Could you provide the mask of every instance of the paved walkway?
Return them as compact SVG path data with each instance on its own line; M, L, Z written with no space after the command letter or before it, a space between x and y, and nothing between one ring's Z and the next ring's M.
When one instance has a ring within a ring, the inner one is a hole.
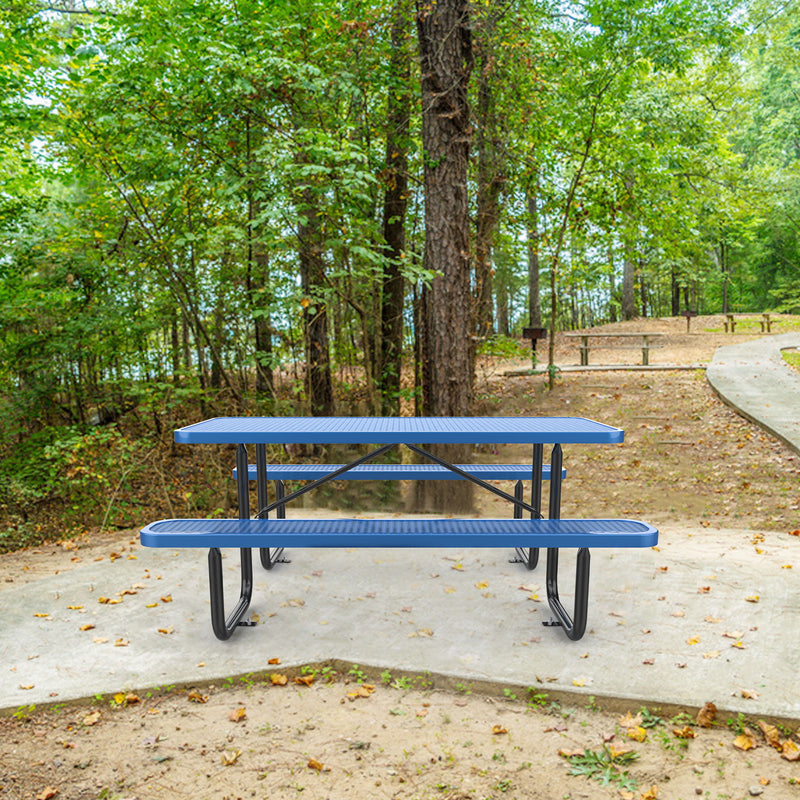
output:
M800 453L800 373L788 366L782 357L781 349L800 348L800 332L765 337L719 348L706 372L708 381L724 401L734 407L739 413L768 430Z
M229 642L217 642L210 629L205 553L193 550L180 552L142 549L135 540L113 554L22 585L0 584L0 710L162 685L199 684L270 669L268 660L279 657L282 669L330 659L388 669L440 674L465 685L484 681L656 706L670 703L694 709L711 700L722 710L800 720L800 658L795 631L800 630L800 538L785 532L760 535L740 530L711 530L664 524L657 550L592 553L591 607L587 634L578 642L569 642L558 629L541 626L548 617L542 564L533 573L509 562L505 551L300 550L291 552L292 563L268 573L257 567L252 611L260 617L258 626L239 630ZM737 345L723 349L714 366L715 386L731 402L746 402L733 394L737 373L762 386L769 399L746 396L762 410L793 409L800 392L769 355L791 340L776 335L756 349L761 368L745 364ZM769 426L798 445L795 411L782 410ZM230 551L228 573L230 595L237 591L237 551ZM563 553L563 595L567 596L573 558Z

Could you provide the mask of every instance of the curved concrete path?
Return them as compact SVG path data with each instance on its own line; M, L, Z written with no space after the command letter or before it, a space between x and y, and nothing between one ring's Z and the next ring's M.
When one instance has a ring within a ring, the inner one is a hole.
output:
M766 429L800 453L800 373L788 366L781 355L781 350L800 347L800 333L788 333L780 335L770 336L718 348L706 373L708 381L721 398L748 419Z

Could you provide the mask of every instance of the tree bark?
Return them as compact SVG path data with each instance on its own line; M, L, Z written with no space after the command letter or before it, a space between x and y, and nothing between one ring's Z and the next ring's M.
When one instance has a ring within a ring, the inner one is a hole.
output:
M411 96L409 88L411 61L410 42L411 0L396 0L391 35L390 83L388 90L386 151L386 185L383 214L383 234L386 245L385 255L387 259L383 274L381 300L380 352L378 370L378 385L382 415L396 415L400 414L400 383L402 363L403 319L405 284L401 268L406 248L405 224L408 199L408 152L410 129Z
M529 327L542 327L540 292L539 230L538 200L539 190L539 172L537 168L526 184L527 228L526 232L528 269L528 311Z
M325 273L322 252L320 222L313 191L307 188L303 190L298 231L301 284L304 295L303 302L304 342L306 367L305 374L306 392L312 416L333 416L334 405L330 364L328 329L328 313L324 295Z
M470 137L469 109L467 94L472 55L468 0L442 0L435 4L417 0L417 28L421 62L422 124L425 194L425 265L437 274L423 293L423 405L425 413L432 416L462 416L470 413L472 399L473 372L471 336L469 228L467 178ZM422 482L422 506L442 511L468 512L471 508L472 485L467 481L449 482ZM436 454L450 461L468 460L470 445L443 445L436 449Z
M631 210L633 196L634 180L632 174L625 177L625 187L627 194L625 206L626 210L623 235L623 278L621 316L622 320L630 320L635 318L636 314L634 283L636 266L635 259L635 239L633 231L633 222Z
M480 338L490 336L494 329L493 292L493 262L492 258L493 240L500 214L499 203L500 195L505 179L504 175L494 92L492 90L493 59L492 46L495 24L495 19L491 11L482 27L479 43L479 73L477 89L476 142L478 155L477 178L477 218L475 252L475 331Z

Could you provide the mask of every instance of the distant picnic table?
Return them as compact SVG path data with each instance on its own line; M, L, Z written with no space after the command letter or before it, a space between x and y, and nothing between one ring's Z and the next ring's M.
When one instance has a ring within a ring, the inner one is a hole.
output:
M666 334L649 332L605 332L601 333L566 333L565 338L580 338L581 342L579 349L581 366L589 366L590 340L602 338L638 339L641 343L637 345L616 344L608 346L617 349L633 349L642 351L642 365L649 365L649 353L651 344L650 339L663 336Z
M736 322L747 318L751 318L756 315L750 314L739 314L727 313L724 325L726 332L735 333ZM760 321L761 332L771 333L771 325L773 324L770 313L762 313Z

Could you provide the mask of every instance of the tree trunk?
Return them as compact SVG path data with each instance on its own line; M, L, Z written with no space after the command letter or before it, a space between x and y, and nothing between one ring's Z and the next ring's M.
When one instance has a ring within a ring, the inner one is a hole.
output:
M410 41L411 7L410 0L396 0L391 35L390 83L388 93L386 152L386 174L387 185L384 197L383 228L387 259L382 281L380 348L378 371L378 385L382 415L396 415L400 413L400 382L402 362L403 322L405 283L401 269L406 247L405 226L408 195L408 152L410 129L411 95L409 89L411 61Z
M729 302L729 277L727 253L726 247L724 242L720 242L717 253L718 262L722 275L722 313L726 314L730 313Z
M649 313L649 307L646 281L644 275L642 260L638 259L636 274L638 278L640 290L640 303L641 309L640 314L642 318L647 318Z
M491 11L482 26L479 40L479 67L477 109L475 124L477 130L476 143L478 154L477 177L477 222L475 252L475 333L482 338L490 336L494 329L493 296L493 270L492 255L493 241L499 218L499 198L505 179L503 172L502 159L494 94L492 90L493 62L492 44L494 35L495 19Z
M423 404L426 414L433 416L462 416L471 413L473 371L471 339L469 227L467 184L470 128L467 94L471 57L468 0L442 0L435 4L417 0L417 27L421 61L422 129L425 193L425 265L436 273L431 285L424 290L423 317ZM467 512L471 509L472 485L467 481L449 482L432 481L423 483L423 506L442 511ZM470 445L442 445L435 453L449 461L469 460Z
M677 316L681 313L680 302L680 286L676 269L673 267L671 275L671 312L672 316Z
M623 253L623 278L621 316L622 320L630 320L635 318L636 314L634 285L635 281L635 240L633 216L632 212L633 200L634 179L632 174L628 174L624 181L627 197L624 206Z
M609 242L608 250L609 272L609 321L613 323L617 321L617 303L615 277L615 268L613 243Z
M542 327L540 295L539 231L538 201L539 187L539 173L538 167L526 184L527 228L526 232L527 244L528 278L528 311L529 327Z
M302 195L302 206L298 211L301 219L298 228L300 273L303 293L304 348L306 365L305 374L306 393L312 416L332 416L334 412L328 333L328 315L324 291L325 275L321 241L321 230L315 197L312 189L304 188Z

